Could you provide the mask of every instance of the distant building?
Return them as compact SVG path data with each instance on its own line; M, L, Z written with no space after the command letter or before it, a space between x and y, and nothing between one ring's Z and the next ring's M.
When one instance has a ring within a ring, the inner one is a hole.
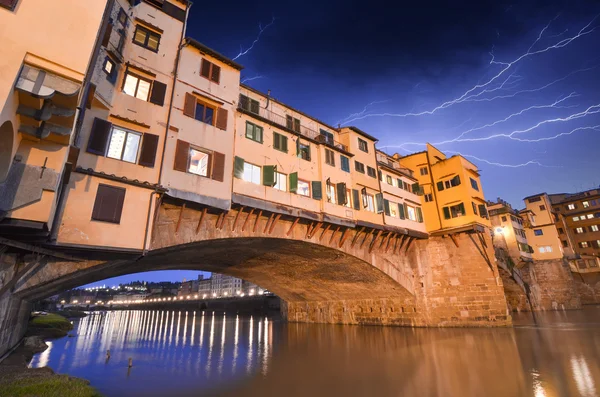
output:
M487 207L494 237L494 245L497 246L497 240L500 239L504 241L510 257L517 264L524 261L531 261L533 248L528 243L523 220L518 211L514 210L509 203L498 198L497 202L488 202Z
M118 294L113 296L112 303L115 304L124 304L135 303L144 300L149 295L145 293L142 294Z
M532 258L536 260L558 259L563 257L563 249L556 226L556 223L559 218L557 213L553 211L549 197L546 193L542 193L524 198L526 207L519 212L524 221L525 230L528 243L533 247Z
M198 292L199 280L191 280L189 281L184 281L179 288L177 295L179 297L185 297L198 294Z

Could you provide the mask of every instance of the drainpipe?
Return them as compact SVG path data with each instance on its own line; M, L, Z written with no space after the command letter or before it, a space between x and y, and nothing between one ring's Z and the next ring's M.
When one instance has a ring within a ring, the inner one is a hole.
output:
M269 109L268 108L270 101L271 90L269 89L267 93L267 100L266 102L265 109Z
M103 14L101 26L97 34L95 42L95 46L90 59L82 85L83 90L76 111L76 116L74 134L71 143L74 147L78 147L80 133L86 109L86 103L89 92L90 81L99 55L101 44L101 39L104 35L107 28L109 19L115 0L108 0ZM51 227L51 232L48 240L51 244L56 242L60 224L63 216L66 203L65 196L74 164L70 167L65 166L61 180L61 184L57 199L57 204Z
M440 228L441 229L443 229L442 218L441 220L440 210L439 206L440 204L437 197L436 190L436 184L435 184L432 172L431 164L428 151L426 151L427 165L429 176L429 178L431 182L431 188L434 198L436 210L438 217Z

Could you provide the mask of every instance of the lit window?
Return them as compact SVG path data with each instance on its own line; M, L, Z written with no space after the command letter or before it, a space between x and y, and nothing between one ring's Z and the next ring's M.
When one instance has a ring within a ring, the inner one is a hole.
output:
M155 52L159 51L158 50L160 39L160 35L144 27L138 25L134 34L133 42L138 45Z
M597 225L592 225L590 228L592 232L595 232L599 231L599 226Z
M577 217L573 217L573 221L579 221L579 216L575 216Z
M276 172L275 173L275 183L274 188L284 192L287 191L287 175L282 173Z
M369 194L368 194L364 197L366 197L366 204L367 204L365 208L366 210L371 212L375 212L374 200L374 196Z
M243 178L241 178L245 181L257 184L261 184L261 167L248 163L244 163L244 167Z
M581 248L588 248L589 244L588 246L588 242L580 242L579 245Z
M413 221L415 221L417 220L415 207L409 206L407 204L406 208L407 212L407 218Z
M208 176L208 170L210 155L206 153L196 149L190 147L190 159L189 161L188 172L203 176Z
M133 96L139 99L146 101L148 100L148 95L150 91L151 81L142 78L129 72L127 72L124 83L123 92L128 95Z
M114 70L115 63L109 58L107 57L105 60L103 67L103 71L109 76L111 75L113 70Z
M301 180L298 180L298 185L296 193L304 196L310 197L310 186L309 182Z
M389 202L390 214L390 216L397 218L399 217L398 208L398 204L393 202Z
M590 205L588 201L584 201L583 203L582 201L583 208L588 208Z
M594 218L594 214L587 214L587 219L593 219Z
M534 229L534 234L535 236L539 236L543 235L543 230L541 229L536 229L535 231Z
M138 150L141 138L141 134L117 128L113 128L112 130L107 152L106 156L112 158L129 162L136 163Z
M328 202L335 204L336 202L336 197L335 184L328 183L326 187L327 198Z
M574 204L568 204L567 207L568 210L572 210L576 209L576 205Z
M575 233L578 234L584 233L584 231L583 227L579 227L575 229Z

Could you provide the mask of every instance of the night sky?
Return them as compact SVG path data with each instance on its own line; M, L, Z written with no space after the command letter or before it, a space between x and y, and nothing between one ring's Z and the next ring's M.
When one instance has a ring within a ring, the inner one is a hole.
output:
M590 0L473 1L436 1L391 2L317 1L285 2L268 0L259 2L196 2L191 9L187 34L245 66L241 76L251 86L264 92L271 89L273 97L332 125L354 125L379 138L378 147L390 153L408 153L423 150L425 141L432 143L448 154L462 153L479 167L486 199L501 197L521 209L523 197L540 192L572 192L599 186L600 112L600 2ZM169 273L179 280L180 273Z

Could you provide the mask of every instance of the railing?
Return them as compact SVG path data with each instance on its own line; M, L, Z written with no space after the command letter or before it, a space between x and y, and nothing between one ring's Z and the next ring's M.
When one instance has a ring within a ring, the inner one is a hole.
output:
M412 177L413 175L413 171L400 165L398 161L394 161L385 155L380 153L376 153L376 157L377 161L386 164L390 167L398 170Z
M241 100L238 104L238 108L246 111L268 120L285 128L296 132L303 136L331 146L344 151L348 151L348 147L308 127L300 125L299 128L294 128L293 122L289 123L286 117L259 106L253 107L250 102L244 103Z

